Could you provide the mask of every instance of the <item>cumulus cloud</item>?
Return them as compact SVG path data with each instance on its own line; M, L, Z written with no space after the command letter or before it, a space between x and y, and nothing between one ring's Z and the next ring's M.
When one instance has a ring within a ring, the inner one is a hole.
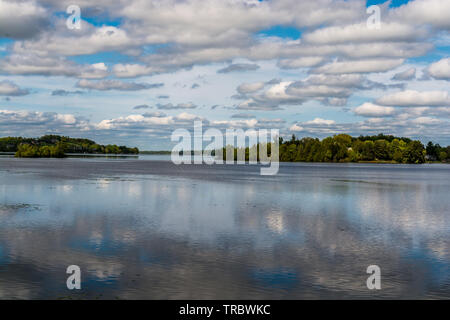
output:
M361 105L354 109L355 114L366 117L382 117L391 116L395 113L395 109L393 107L389 107L381 106L370 103L365 103Z
M243 63L239 64L232 64L224 68L217 71L217 73L226 73L237 72L252 71L256 70L260 68L257 64L246 64Z
M237 109L248 110L263 110L267 111L280 109L279 105L285 105L290 104L297 105L302 104L305 100L304 98L300 98L296 96L291 95L286 92L287 88L294 82L291 81L283 81L272 85L266 89L262 93L258 92L247 97L245 96L240 98L246 98L246 100L238 104Z
M81 94L85 93L79 90L73 91L69 91L61 89L56 90L52 91L51 95L54 96L67 96L73 94Z
M237 91L242 94L252 93L258 91L263 88L264 88L265 84L264 82L257 82L255 83L244 83L238 86Z
M0 110L0 120L3 125L18 123L25 124L23 123L34 124L40 124L52 121L53 122L58 122L62 124L72 124L76 122L75 116L68 114L59 114L52 112L44 112L22 111Z
M124 128L133 129L146 128L150 126L159 125L168 125L174 123L173 117L149 117L142 115L130 115L125 117L121 117L114 119L107 120L103 120L96 125L96 129L102 130L106 130Z
M413 67L401 72L400 72L396 74L392 77L392 80L400 80L398 81L410 80L415 79L416 75L416 68Z
M449 93L445 91L427 91L421 92L413 90L407 90L399 92L380 97L376 101L377 104L388 106L402 106L406 107L411 106L411 107L430 106L450 106L450 100Z
M117 64L113 66L113 72L116 77L123 78L132 78L145 75L150 75L156 73L162 72L165 70L162 68L155 67L139 64Z
M445 58L431 64L426 70L427 74L436 79L445 80L450 80L450 58Z
M444 137L450 133L449 122L430 117L425 117L421 116L402 119L398 118L369 118L363 121L342 123L332 123L319 125L312 123L314 121L299 122L291 126L288 131L292 132L301 131L303 135L314 136L323 138L334 134L345 133L353 136L366 135L375 135L381 133L402 136L406 135L415 139L419 139L425 136L433 136ZM439 128L439 132L433 132Z
M125 82L117 80L108 80L92 81L83 79L77 82L76 86L80 88L96 90L104 91L109 90L132 91L151 89L155 88L159 88L163 86L163 83L153 83L155 84L145 83Z
M61 114L54 112L21 111L8 110L0 110L0 133L7 135L16 134L20 132L21 135L32 135L34 136L47 133L70 133L79 132L85 130L89 130L89 125L88 121L81 117L70 114Z
M309 125L314 125L323 126L323 125L327 126L332 125L336 123L334 120L328 120L320 118L316 118L313 120L309 120L311 121L304 122L304 124Z
M261 129L276 128L280 129L284 128L286 121L282 119L278 118L270 119L261 119L251 118L247 119L241 118L242 119L223 120L219 120L207 121L206 128L215 128L220 130L233 129L238 129L249 130L256 129L254 130Z
M189 68L197 64L229 61L235 58L246 58L254 61L261 60L279 59L279 67L286 68L311 67L320 64L324 57L336 56L343 57L399 57L404 58L419 55L430 48L425 44L418 45L413 42L419 33L411 28L411 24L392 21L385 22L381 30L368 30L362 21L366 21L365 5L364 1L318 0L313 3L284 0L267 2L251 1L209 1L193 0L188 2L168 1L158 3L137 1L130 1L125 4L120 1L109 2L103 6L110 16L120 17L123 21L120 27L103 25L98 27L83 20L81 32L70 32L64 27L65 19L56 19L56 27L38 38L17 43L14 47L15 54L33 54L42 57L51 57L93 54L104 51L117 51L133 56L141 56L141 60L125 64L118 63L111 69L116 77L129 78L165 72L169 72L182 68ZM308 28L303 37L306 41L284 41L276 37L261 36L255 38L254 34L275 25L290 25L300 28ZM231 64L218 72L225 72L256 70L259 66L254 63ZM61 10L61 3L55 3L50 0L44 0L47 8ZM146 46L166 44L142 56ZM83 1L82 5L88 12L99 8Z
M317 68L312 70L313 73L336 74L357 73L361 73L384 72L390 70L401 65L404 61L404 59L372 59L368 60L342 61L336 61Z
M404 85L400 84L388 85L369 80L364 75L358 74L314 74L305 79L297 81L276 81L271 85L267 82L261 82L246 84L242 84L237 88L238 94L233 98L245 100L238 105L237 109L254 110L276 110L282 105L300 105L310 100L318 101L324 105L337 106L342 106L346 104L348 98L355 92L361 90L370 90L377 89L384 90L392 88L399 88L403 89Z
M280 118L276 118L272 119L262 118L263 119L258 119L258 126L265 129L268 128L283 128L286 122L285 120Z
M148 3L144 1L131 2L120 11L124 16L133 22L133 26L146 36L147 42L171 42L181 44L189 43L190 45L203 46L207 44L226 44L232 45L250 40L249 34L266 29L274 25L294 25L298 27L307 27L317 26L327 23L342 23L365 17L365 4L361 1L341 1L319 0L312 2L301 2L292 0L274 1L246 1L224 0L210 1L194 0L187 2L174 1L170 0L155 4L151 2Z
M7 80L2 80L4 81L0 81L0 95L7 96L21 96L29 94L29 90L25 89L21 89L19 86L12 82Z
M328 58L345 57L349 63L354 59L366 60L371 59L380 59L380 57L393 58L402 58L418 56L423 54L432 48L431 44L423 43L405 42L399 43L395 42L389 43L390 42L354 44L324 45L312 45L304 44L299 41L294 41L278 40L274 41L269 39L258 43L249 42L248 46L234 47L224 47L188 48L172 47L141 57L141 60L146 63L139 75L167 72L172 72L181 69L189 69L196 65L203 65L211 63L226 61L237 57L244 58L255 61L276 59L280 60L298 58L302 56L320 56ZM360 67L359 73L365 71ZM388 61L378 61L380 64ZM376 71L382 71L382 68Z
M128 116L105 120L100 121L99 123L94 125L94 129L99 130L105 130L136 131L149 132L161 134L168 134L177 128L182 127L191 126L195 120L204 120L207 126L209 122L201 117L184 112L174 116L169 116L161 112L154 112L152 113L145 113L142 115L133 114Z
M175 120L185 121L202 120L203 118L196 115L185 112L183 112L173 118L177 119Z
M108 73L108 68L104 63L100 63L79 65L62 57L56 57L40 56L32 54L13 54L0 60L0 72L3 73L17 75L31 75L54 76L64 76L91 79L100 79L106 77Z
M419 117L410 121L412 122L412 123L420 125L433 125L442 123L443 121L439 119L428 117Z
M211 126L219 128L221 127L228 128L254 128L258 125L258 120L256 119L246 119L244 120L217 120L211 121Z
M245 113L237 113L239 114L234 114L230 117L232 118L243 119L248 119L255 118L255 116L251 114Z
M185 109L194 109L198 107L195 104L191 103L180 103L175 105L171 103L167 103L169 104L157 104L157 108L160 109L168 110Z
M384 22L381 29L368 29L366 22L359 24L355 24L343 26L335 26L326 28L322 28L306 34L302 38L307 42L315 44L333 44L355 42L367 42L400 41L407 41L415 39L426 34L422 31L418 31L416 27L412 24L401 24L393 22Z
M293 69L309 67L317 66L319 64L324 61L324 57L317 56L315 57L303 57L291 59L282 59L278 61L278 66L282 69Z
M49 16L45 9L34 1L21 1L19 2L0 0L0 38L24 39L34 37L46 29L49 24Z
M147 112L142 115L145 117L158 117L162 118L163 117L167 117L167 115L165 113L157 111L153 112Z
M65 25L65 20L57 21L58 32L47 32L35 39L26 40L19 43L15 44L14 49L16 53L33 53L42 56L59 56L61 55L68 56L94 54L103 51L125 51L139 44L139 39L134 38L130 38L126 31L114 26L106 26L96 27L86 22L86 20L81 20L81 32L71 32Z
M295 124L293 125L288 129L291 131L297 132L302 131L305 129L297 124Z
M127 133L125 134L141 132L148 134L150 133L154 136L163 136L170 135L176 128L192 129L195 121L201 120L203 125L203 129L214 128L221 130L232 129L258 129L277 128L282 129L287 121L279 118L271 119L257 119L215 120L211 121L203 117L191 113L183 112L174 116L169 116L160 112L153 112L140 115L133 114L128 116L105 120L93 125L91 129L96 132Z
M307 121L295 123L289 127L288 131L293 132L301 132L308 133L313 135L322 134L320 133L326 134L330 133L337 129L340 125L335 122L334 120L318 118ZM335 133L337 132L339 131L335 131Z
M428 24L438 28L450 29L450 21L448 18L448 12L450 12L450 2L446 0L414 0L416 1L411 1L404 5L394 10L389 14L391 18L400 20L412 24Z
M151 107L145 104L141 105L138 105L132 108L136 110L142 109L146 109L151 108Z

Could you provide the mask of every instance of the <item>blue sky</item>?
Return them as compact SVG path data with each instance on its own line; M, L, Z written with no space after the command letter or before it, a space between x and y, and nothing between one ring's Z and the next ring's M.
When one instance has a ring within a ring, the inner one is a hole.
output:
M137 146L143 149L170 149L170 134L179 127L192 130L194 121L202 120L205 128L257 130L276 128L283 135L323 137L344 132L354 135L386 133L450 144L449 133L450 99L448 90L450 78L450 41L449 0L394 0L390 2L371 0L321 0L313 1L276 0L268 1L240 0L138 1L100 0L95 5L85 0L77 2L81 12L81 28L68 28L66 21L69 16L65 11L72 2L50 0L17 2L0 0L0 136L16 135L33 136L50 133L92 138L101 143L117 143ZM378 5L380 20L373 20L365 10L372 5Z
M393 8L401 6L408 3L411 0L391 0L389 6ZM373 5L377 5L382 4L387 2L384 0L367 0L366 5L367 7Z

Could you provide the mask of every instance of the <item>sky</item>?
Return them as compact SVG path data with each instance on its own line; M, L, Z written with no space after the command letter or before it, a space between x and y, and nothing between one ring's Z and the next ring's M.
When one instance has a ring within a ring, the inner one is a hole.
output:
M202 121L203 128L256 130L261 129L279 129L281 136L309 136L321 138L341 133L357 136L383 133L418 139L425 143L430 140L445 145L450 145L450 0L314 0L97 0L64 0L18 1L0 0L0 136L19 136L34 137L46 134L56 134L94 139L97 143L136 146L143 150L171 150L171 134L178 128L193 130L194 121ZM81 9L78 21L75 11L68 9L71 4Z

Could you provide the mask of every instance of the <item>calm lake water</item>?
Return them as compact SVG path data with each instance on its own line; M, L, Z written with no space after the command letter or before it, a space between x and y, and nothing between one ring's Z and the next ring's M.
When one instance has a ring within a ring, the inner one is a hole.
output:
M278 176L259 176L259 166L217 165L191 165L175 166L170 161L138 159L69 158L65 159L17 159L0 156L0 298L41 299L69 298L94 299L247 299L450 298L450 165L298 164L282 164ZM77 264L82 269L82 290L74 292L66 288L66 267ZM378 265L381 269L381 290L368 290L366 285L368 265Z

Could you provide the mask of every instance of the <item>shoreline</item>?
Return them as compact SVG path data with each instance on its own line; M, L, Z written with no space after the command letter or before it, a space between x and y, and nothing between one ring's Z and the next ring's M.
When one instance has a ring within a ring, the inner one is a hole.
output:
M169 155L167 154L109 154L85 154L71 153L62 158L58 159L71 158L120 158L139 159L140 156L154 156ZM411 164L415 163L402 163L391 161L385 161L381 160L379 161L360 161L354 162L350 161L342 162L325 162L303 161L278 161L281 163L298 163L321 164L379 164L391 164L398 165ZM419 164L450 164L449 162L427 161ZM57 159L59 158L35 157L17 157L24 159ZM15 152L0 152L0 156L12 156L14 159ZM156 159L159 161L170 161L170 159L166 160Z

